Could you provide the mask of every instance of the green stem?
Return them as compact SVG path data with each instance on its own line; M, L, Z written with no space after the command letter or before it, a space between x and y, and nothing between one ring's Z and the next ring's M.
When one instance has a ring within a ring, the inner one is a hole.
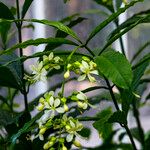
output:
M24 64L22 61L21 65L21 69L22 75L23 88L22 91L21 91L24 97L25 111L28 112L29 112L28 107L28 101L26 89L25 83L26 85L25 81L23 77L24 77L24 71L25 73L24 68ZM19 43L22 43L22 32L21 28L22 26L22 22L18 22L17 25L18 33L18 37ZM20 11L19 4L19 0L16 0L17 14L17 19L20 19ZM23 55L23 50L21 47L19 50L20 55L19 53L20 57L24 56Z
M90 54L94 57L95 55L91 49L87 46L86 45L84 46Z
M114 104L117 111L120 111L120 109L118 105L117 101L114 94L112 90L112 88L109 82L106 77L104 77L107 85L109 89L110 93L112 99ZM137 150L136 146L131 133L129 128L128 125L124 124L121 124L120 122L121 127L123 127L126 131L132 144L134 150Z
M141 144L143 147L143 149L145 144L144 137L144 133L139 117L139 112L136 106L136 101L135 100L137 99L134 98L132 103L133 109L133 113L137 123L139 134L141 142Z
M119 42L121 47L122 54L125 55L125 50L123 41L122 36L119 38ZM119 27L118 18L115 22L117 29Z

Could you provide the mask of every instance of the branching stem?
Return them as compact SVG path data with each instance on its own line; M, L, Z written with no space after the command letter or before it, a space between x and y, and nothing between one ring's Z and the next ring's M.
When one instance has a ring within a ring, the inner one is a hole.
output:
M25 83L25 81L23 77L24 77L24 64L22 61L21 65L22 79L23 84L23 88L21 92L22 93L24 97L25 109L26 112L29 112L28 107L28 101L26 88ZM22 43L22 32L21 28L22 26L22 22L17 22L16 26L17 24L18 33L18 37L19 43ZM16 0L17 14L17 19L20 19L20 13L19 0ZM24 56L23 55L23 49L21 48L20 47L19 52L20 57Z

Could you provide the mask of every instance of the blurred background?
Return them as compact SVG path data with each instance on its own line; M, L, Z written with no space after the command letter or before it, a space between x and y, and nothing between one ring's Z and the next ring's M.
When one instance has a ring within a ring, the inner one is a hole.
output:
M88 36L90 32L94 27L107 18L110 13L107 9L101 6L96 4L93 0L72 0L66 4L64 4L63 0L35 0L32 5L26 17L27 18L32 18L54 20L59 21L68 16L77 13L82 13L83 21L72 28L78 33L80 38L84 41ZM123 37L123 41L125 46L125 50L129 60L131 60L135 53L141 46L147 42L150 42L150 24L141 24L136 27ZM47 27L43 25L34 23L34 28L23 28L23 41L32 38L32 39L46 37L50 37L55 35L55 29ZM61 74L56 75L58 76L52 76L48 83L39 83L31 87L31 91L28 96L30 101L51 87L55 86L57 84L61 83L63 78ZM110 32L115 29L115 25L112 23L104 29L90 42L89 47L92 48L95 53L103 47L105 43L107 37ZM120 16L120 23L130 17L135 13L145 10L149 9L150 4L150 0L145 0L145 2L138 4ZM94 85L87 82L79 83L75 81L67 82L65 93L67 95L74 90L81 90ZM150 106L141 107L140 111L140 115L141 121L145 131L150 130L150 123L149 119L150 111ZM101 141L96 137L100 137L97 133L92 127L92 122L88 122L85 126L92 128L92 134L89 141L82 140L83 144L87 146L94 146L98 145ZM86 111L83 115L94 115L98 111L104 109L105 107L112 106L111 101L110 103L103 101L98 105L98 109ZM36 52L45 50L45 44L37 47L29 47L24 50L24 55L29 55ZM20 105L17 109L19 112L25 108L20 104L22 97L21 95L17 95L16 99L16 103ZM15 0L0 0L11 7L14 6L15 8ZM17 42L17 37L13 36L8 43L8 47ZM144 94L142 96L143 101L150 91L150 86L146 86ZM114 49L120 52L120 45L117 40L113 45ZM140 56L137 60L143 57L145 54L150 52L150 46L147 46L145 51ZM37 61L36 60L31 60L26 62L26 68L29 72L29 65ZM135 125L131 114L129 119L130 127L134 127ZM5 96L7 90L6 88L1 88L0 93ZM102 91L97 90L96 92L92 93L87 93L91 96L97 95ZM62 48L68 50L72 48L63 46ZM25 0L20 0L20 4L21 6ZM100 85L104 85L103 81L100 81ZM36 114L34 110L33 115ZM118 126L115 127L118 128Z

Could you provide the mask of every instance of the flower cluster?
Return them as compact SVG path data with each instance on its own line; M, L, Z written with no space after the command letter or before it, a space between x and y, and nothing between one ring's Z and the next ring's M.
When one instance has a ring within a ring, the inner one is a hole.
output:
M58 149L67 150L67 147L65 146L67 142L71 142L76 146L80 147L81 146L79 142L75 140L75 136L79 136L78 132L82 130L83 126L83 124L78 121L79 120L70 116L69 115L68 111L75 105L79 110L81 112L85 110L90 106L92 107L92 106L88 101L88 99L86 95L80 91L78 92L73 92L70 96L66 98L62 96L63 91L56 96L54 92L50 90L50 92L45 93L43 97L40 98L37 107L36 107L38 111L43 112L43 114L39 120L37 120L38 126L38 133L37 135L32 137L32 141L33 140L38 137L41 140L46 140L46 142L43 146L43 149L47 149L51 150ZM53 69L60 69L60 65L63 61L60 57L56 56L55 58L53 53L52 51L48 57L44 55L42 61L38 62L37 63L36 65L32 65L31 68L32 72L32 76L25 75L25 79L31 82L29 83L34 83L41 80L45 82L46 78L47 72ZM88 78L90 82L95 82L96 80L93 74L98 75L98 72L96 68L97 67L95 63L93 61L86 57L82 57L82 61L76 61L72 64L68 63L66 67L66 71L64 75L64 78L68 78L70 75L71 71L79 75L78 80L78 81L82 81ZM67 103L72 102L70 101L74 102L73 105L68 107ZM50 133L47 139L45 139L45 135L46 133Z
M90 106L90 104L88 102L87 96L84 93L80 92L73 92L72 95L67 98L59 96L61 95L59 93L56 97L53 91L51 91L46 93L45 92L44 96L39 99L39 103L37 107L36 107L38 111L40 111L44 112L44 113L38 121L37 120L39 130L38 134L34 137L37 138L38 136L40 140L44 140L44 135L47 130L50 129L53 131L54 135L52 135L48 138L46 143L44 144L43 149L55 148L57 145L61 146L61 149L67 149L65 145L66 142L73 142L75 146L80 146L80 143L77 141L75 139L76 136L79 136L78 132L82 130L83 126L83 124L78 121L79 120L72 117L69 117L67 112L69 109L67 104L67 100L70 101L70 100L76 103L77 106L81 109L86 110L88 106Z
M47 77L46 79L47 72L53 69L58 69L56 70L60 69L60 65L62 61L63 60L59 57L58 56L54 57L54 55L52 51L49 55L49 56L44 55L43 58L43 60L39 62L39 60L35 65L31 65L30 68L32 70L32 74L31 76L27 75L26 74L24 78L30 82L32 84L38 81L46 81Z
M64 73L64 78L68 78L70 75L70 71L76 72L75 73L80 75L78 79L78 81L82 81L86 79L86 77L88 78L90 82L94 82L97 80L91 75L93 74L98 75L98 70L96 68L96 63L95 63L88 58L86 57L82 57L82 58L81 62L77 61L71 64L68 64L67 66L67 70L65 74Z

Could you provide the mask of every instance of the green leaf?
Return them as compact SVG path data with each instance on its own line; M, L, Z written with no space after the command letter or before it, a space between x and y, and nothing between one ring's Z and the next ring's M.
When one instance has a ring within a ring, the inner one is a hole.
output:
M14 119L13 118L13 114L8 111L4 110L0 110L0 126L6 126L12 123L13 123Z
M102 73L115 84L119 87L126 89L128 89L131 85L133 75L132 74L131 66L128 61L123 54L120 53L115 51L110 50L110 51L104 53L100 56L97 56L95 60L95 61L100 72Z
M137 23L138 22L138 24L143 23L149 23L150 21L150 14L149 16L150 10L148 10L146 11L140 12L136 14L135 14L131 17L126 20L126 21L121 24L113 31L112 32L109 37L109 39L113 37L122 30L129 27L130 26ZM141 20L143 21L138 21L140 20Z
M149 150L150 144L150 129L145 135L145 149L143 150Z
M92 131L88 128L83 128L82 130L78 132L78 134L85 138L88 138L89 139L91 132Z
M70 28L71 28L80 23L87 18L81 17L76 18L78 19L72 20L70 22L67 26ZM60 38L64 37L63 38L67 36L68 34L63 32L63 31L58 30L56 34L56 37L62 37Z
M141 142L141 138L139 134L139 129L137 128L131 128L130 130L133 137L139 141L140 142Z
M133 92L136 92L136 90L140 84L141 79L144 74L144 73L146 69L149 64L149 62L147 61L145 62L144 62L139 66L136 67L133 71L133 80L131 85L131 89L128 90L120 89L121 98L122 102L122 110L125 112L126 116L129 110L129 107L134 97Z
M93 125L94 128L98 131L100 135L104 140L107 139L110 135L112 131L112 124L109 124L107 121L109 117L110 117L112 113L111 108L108 108L102 111L98 114L97 115L98 118L101 118L99 120L94 122Z
M145 50L150 44L150 41L147 42L139 48L132 58L131 63Z
M123 13L129 8L135 4L135 3L143 1L144 0L135 0L133 1L127 5L123 8L119 8L117 12L112 14L113 15L111 15L104 21L97 26L90 34L86 42L87 43L99 32L111 22L116 19L119 15Z
M35 121L39 119L42 115L42 113L40 113L37 115L28 122L26 123L25 124L18 132L19 133L14 134L10 139L10 141L13 143L11 144L15 144L17 139L18 138L24 133L28 132L32 129L30 128L35 122Z
M139 67L146 62L150 63L150 53L147 54L136 64L132 67L133 70Z
M5 86L14 88L18 89L22 89L22 79L21 66L21 62L19 61L14 62L6 66L3 65L7 63L8 63L8 62L13 60L18 59L18 58L19 57L14 54L7 54L0 56L0 86Z
M10 29L11 23L6 21L0 21L0 32L2 39L4 45L6 42L9 29ZM13 19L14 19L14 18L13 14L12 14L10 9L4 4L1 2L0 3L0 18L3 19L11 19L9 20Z
M22 16L21 18L23 19L25 16L25 15L33 1L34 0L25 0L24 5L23 3L22 13L21 17Z
M104 0L106 1L100 0L94 0L95 2L105 7L111 11L112 12L114 12L113 5L113 1L111 0Z
M69 40L61 38L46 38L48 39L43 38L39 38L39 39L32 40L28 40L24 42L17 44L8 49L5 49L7 50L1 52L0 55L11 52L17 49L18 48L26 48L28 46L32 45L37 46L41 44L49 43L54 44L54 45L59 43L60 44L66 44L73 45L77 45L77 44Z
M14 17L10 10L6 5L1 2L0 3L0 18L5 19L11 19L9 20L14 19Z
M115 122L123 124L127 124L127 122L125 114L123 111L116 111L118 112L114 112L113 114L108 120L109 123L115 123Z
M64 22L68 21L66 22L70 21L71 22L67 25L70 29L71 28L81 22L87 18L80 17L76 18L78 19L72 20L72 16L69 17L71 18L66 19L68 18L63 19L62 22ZM55 37L64 38L69 34L63 32L63 31L58 30L56 33ZM45 50L47 50L45 51L54 49L62 44L59 43L55 44L56 45L52 44L49 43L46 47ZM76 14L73 16L76 17Z
M60 22L55 21L41 20L36 19L32 19L30 20L25 20L28 21L35 22L43 24L57 28L57 29L66 33L71 36L78 41L80 41L80 39L79 39L74 31L65 25Z
M5 21L1 22L0 23L0 32L3 44L6 45L8 35L9 29L10 31L11 24L9 22Z

